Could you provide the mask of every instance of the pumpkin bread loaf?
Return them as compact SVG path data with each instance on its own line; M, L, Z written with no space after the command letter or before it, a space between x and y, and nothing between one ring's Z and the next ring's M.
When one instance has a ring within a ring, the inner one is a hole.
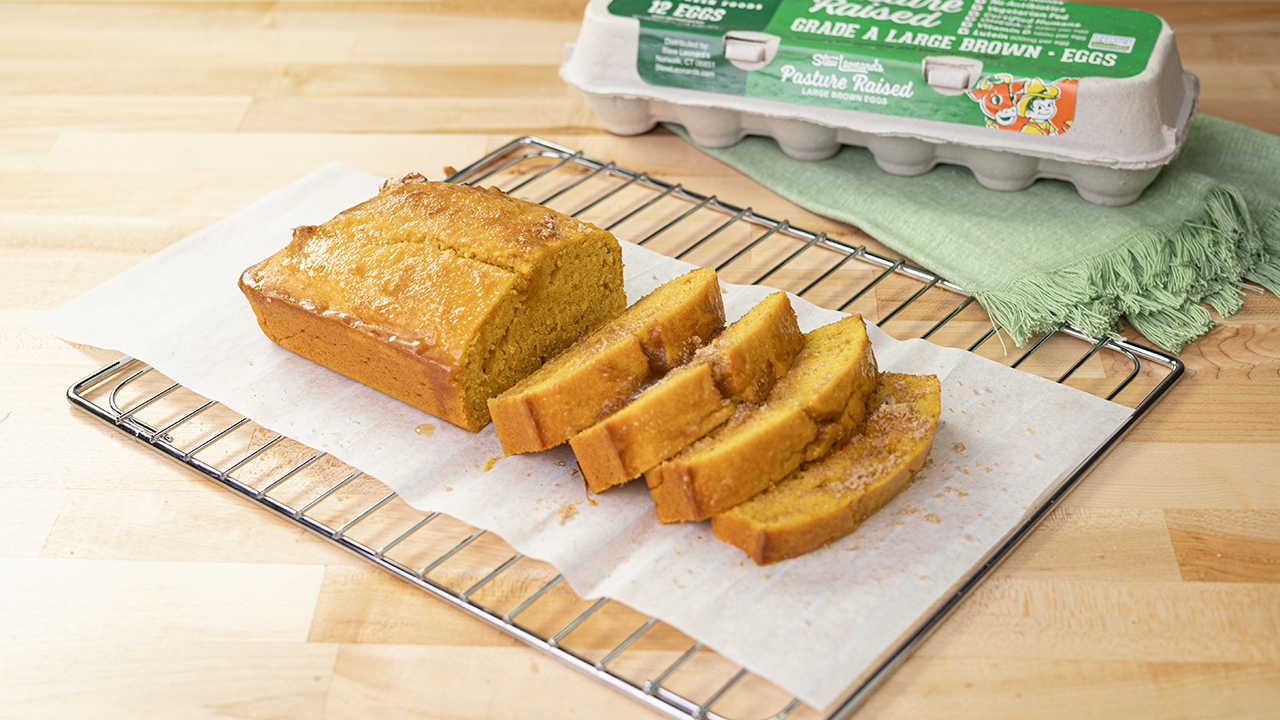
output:
M347 210L321 225L297 227L288 246L242 273L240 284L265 334L279 345L463 428L477 432L490 422L487 402L582 336L621 311L625 306L620 245L608 232L544 207L511 197L498 190L431 182L417 174L386 183L375 197Z
M726 420L739 403L763 401L777 381L787 373L793 359L805 344L792 306L784 291L769 295L695 354L693 359L646 388L626 406L569 439L581 471L592 491L598 492L625 482L663 461Z
M743 503L712 518L712 530L717 537L741 549L757 563L762 565L801 555L853 532L860 523L895 497L923 465L931 449L940 414L940 389L937 377L883 373L868 405L868 415L862 428L846 444L819 461L811 463Z
M588 335L488 403L497 434L506 455L543 450L562 443L623 406L643 386L666 374L670 369L689 360L695 351L723 329L725 318L718 278L712 269L697 269L667 282Z
M803 461L820 457L861 423L866 413L866 400L876 386L877 367L861 316L851 316L805 334L805 347L796 357L788 373L778 382L763 405L740 405L726 423L644 474L662 522L707 519L748 499L799 467Z

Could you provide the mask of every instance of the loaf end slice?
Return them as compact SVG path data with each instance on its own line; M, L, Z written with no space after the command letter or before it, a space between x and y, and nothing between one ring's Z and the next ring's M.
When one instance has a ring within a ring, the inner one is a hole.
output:
M940 391L937 377L883 373L868 404L869 412L864 425L841 447L817 462L810 463L747 501L712 518L712 530L718 538L743 550L755 563L763 565L804 554L853 532L863 521L894 498L924 464L933 444L940 413Z

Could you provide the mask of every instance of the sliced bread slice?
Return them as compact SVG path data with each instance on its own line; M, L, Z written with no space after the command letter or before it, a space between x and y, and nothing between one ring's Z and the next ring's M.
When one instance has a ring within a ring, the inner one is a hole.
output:
M593 332L586 335L505 392L487 401L495 428L505 454L540 451L560 444L624 405L642 386L689 359L695 351L723 329L725 319L721 293L715 270L697 269L663 284Z
M712 518L712 530L718 538L743 550L755 562L762 565L801 555L853 532L862 522L896 496L924 464L932 446L940 415L940 389L937 377L883 373L868 406L870 411L862 428L850 438L849 442L819 461L811 463L743 503Z
M729 420L673 457L644 473L661 522L702 520L729 509L750 498L800 466L805 460L818 457L861 424L866 410L866 400L876 385L877 368L862 317L853 315L805 334L805 346L762 405L740 405Z
M627 481L667 459L727 419L739 403L763 401L780 378L784 377L805 342L790 302L785 292L774 293L765 298L707 345L697 351L692 360L646 388L625 407L569 439L588 487L597 492Z

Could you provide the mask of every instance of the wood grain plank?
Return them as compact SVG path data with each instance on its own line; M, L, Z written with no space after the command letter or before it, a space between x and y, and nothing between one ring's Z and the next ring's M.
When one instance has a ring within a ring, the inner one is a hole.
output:
M1238 380L1220 378L1212 381L1193 376L1184 378L1161 401L1162 412L1153 414L1130 433L1129 438L1136 442L1175 442L1192 444L1267 443L1280 436L1280 414L1272 411L1280 405L1280 385L1252 379ZM1233 411L1225 415L1218 410L1229 406Z
M1012 556L1001 565L1001 575L1020 578L1042 578L1092 580L1112 580L1130 582L1173 582L1183 578L1162 510L1061 507L1042 522Z
M388 720L403 720L445 717L472 720L520 717L605 717L623 719L653 719L661 716L637 703L625 700L611 689L545 655L527 648L439 647L404 645L360 645L342 645L325 709L324 720L353 720L373 715ZM460 677L468 679L464 684L450 679Z
M242 128L249 132L277 132L287 128L304 133L369 132L449 132L456 128L466 128L466 132L506 133L514 137L521 136L521 129L533 134L572 132L586 133L603 132L603 127L579 95L570 95L562 89L560 95L542 98L474 98L358 97L283 97L255 100L248 110Z
M466 133L444 136L365 133L351 134L309 133L183 133L179 132L139 133L120 132L104 133L63 132L40 168L50 174L100 173L114 175L152 174L162 176L162 180L140 180L153 183L189 175L188 182L217 184L248 198L237 209L333 161L342 162L369 173L391 177L417 171L433 179L442 179L444 165L464 166L490 152L488 135ZM507 134L502 142L513 139Z
M0 95L26 96L67 95L91 98L111 95L188 96L245 96L271 93L285 71L282 63L263 63L229 62L213 64L197 62L91 61L51 60L44 62L16 61L0 61Z
M1280 510L1280 495L1272 469L1280 466L1280 447L1269 443L1200 443L1191 439L1187 442L1145 442L1127 441L1116 447L1065 501L1071 506L1129 508Z
M93 100L95 107L94 114L83 113L86 98L74 95L0 95L0 105L7 110L0 118L0 131L45 132L65 129L96 130L218 131L229 132L239 128L251 101L248 97L155 96L151 95L117 96L95 96Z
M61 635L57 641L6 645L7 652L0 656L0 693L6 699L2 717L47 720L168 720L176 717L206 720L233 718L293 720L318 720L322 715L339 648L330 645L255 640L209 641L193 636L167 641L107 642L101 634L74 639Z
M403 65L373 64L292 64L286 67L279 86L272 91L275 96L405 96L458 98L471 97L538 97L555 98L566 94L564 82L560 78L556 64L539 65L479 66L461 65L453 66L415 63Z
M56 635L82 642L95 638L127 636L143 643L161 643L174 636L198 636L208 641L304 642L323 578L323 566L180 562L138 562L132 561L11 558L0 560L6 582L0 603L7 617L6 642L26 646ZM40 614L20 612L21 607L41 606Z
M33 310L37 309L52 310L75 298L88 289L135 265L150 253L145 252L123 251L119 252L89 251L73 254L17 248L0 247L0 279L13 293L14 300L8 305L12 309Z
M1190 582L1215 582L1280 583L1280 512L1224 510L1171 510L1166 513L1171 539L1183 580Z
M0 134L0 173L23 172L37 169L49 151L58 136L54 132L35 132L29 133L13 132Z
M580 27L580 20L547 20L520 18L490 17L479 23L463 18L433 16L412 27L392 28L384 23L382 29L362 31L350 59L356 63L407 64L505 65L525 64L558 66L562 60L564 43L575 41ZM500 44L492 41L497 37L504 38Z
M0 34L0 60L17 60L45 62L66 61L116 63L142 63L155 61L252 64L291 62L343 62L351 59L360 37L358 33L345 29L281 30L234 27L223 29L214 24L196 27L171 27L161 33L144 29L108 27L63 27L44 30L6 27ZM185 21L197 26L199 16L191 16Z
M210 483L218 492L208 492L194 483L183 483L178 490L72 490L42 549L40 557L130 561L146 560L203 563L253 563L324 565L344 567L360 561L295 524L277 517ZM111 532L103 532L101 517L110 518ZM207 521L222 531L212 533L202 524Z
M958 657L934 660L921 657L910 659L858 713L859 718L941 717L981 720L1022 720L1029 717L1098 718L1109 717L1182 717L1206 720L1264 720L1274 716L1274 709L1280 702L1280 669L1273 665L1136 662L1113 661L1031 660L1015 658Z
M1280 602L1280 588L1274 584L1159 582L1081 581L1065 578L1014 578L1000 571L976 590L919 652L923 656L982 656L995 659L1110 661L1119 660L1143 662L1275 664L1280 661L1280 626L1275 621Z
M39 556L68 496L65 490L46 488L0 488L0 558L35 558ZM0 428L11 417L11 412L5 412L0 419Z
M505 647L522 647L521 643L510 636L464 613L448 610L443 602L381 570L367 566L353 567L328 567L309 637L310 642Z

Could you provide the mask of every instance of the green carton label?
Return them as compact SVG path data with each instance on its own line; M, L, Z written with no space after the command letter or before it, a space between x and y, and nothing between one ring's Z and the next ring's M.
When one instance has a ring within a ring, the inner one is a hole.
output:
M643 81L655 85L900 116L985 126L995 129L1057 136L1069 130L1074 116L1077 81L1081 76L1131 77L1145 70L1163 23L1154 15L1132 10L1045 0L826 0L612 0L609 13L641 20L637 69Z

